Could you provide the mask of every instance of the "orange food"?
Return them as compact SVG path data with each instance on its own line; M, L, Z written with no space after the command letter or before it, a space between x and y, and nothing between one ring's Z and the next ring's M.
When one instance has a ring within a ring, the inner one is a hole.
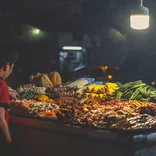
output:
M56 117L56 113L54 112L45 112L37 115L41 117L47 116Z

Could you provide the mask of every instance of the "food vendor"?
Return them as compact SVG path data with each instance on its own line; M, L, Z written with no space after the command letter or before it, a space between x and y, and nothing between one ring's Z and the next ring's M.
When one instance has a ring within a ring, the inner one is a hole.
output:
M1 141L2 141L6 142L10 144L12 141L9 130L8 125L8 117L9 99L9 95L8 86L5 80L11 73L15 63L17 61L17 57L18 55L16 51L15 51L11 48L5 45L1 45L0 50L1 50L0 65L0 118L1 130L0 134L1 138L0 137Z

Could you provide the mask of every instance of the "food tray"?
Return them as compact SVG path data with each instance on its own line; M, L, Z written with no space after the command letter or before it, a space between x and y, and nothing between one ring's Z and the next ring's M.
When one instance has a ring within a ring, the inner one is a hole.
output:
M38 118L41 120L48 121L50 121L55 120L56 122L57 118L58 117L47 116L43 116Z
M33 117L22 115L17 114L14 112L9 112L9 115L11 115L15 117L19 117L32 119L39 119L39 117Z
M73 123L66 122L66 124L68 124L72 126L76 126L86 128L97 130L110 132L117 133L123 135L133 135L144 134L156 132L156 127L155 127L148 129L143 129L129 130L125 130L113 128L102 128L96 127L89 125L84 125L78 124L73 122Z
M75 126L80 128L83 127L81 128L86 128L96 130L105 131L115 133L117 133L121 135L131 135L146 134L156 132L156 127L155 127L148 129L142 129L130 130L126 130L111 128L102 128L96 127L89 125L84 125L78 124L74 122L65 122L58 120L57 121L57 117L52 117L48 116L42 117L36 117L22 116L18 115L15 113L12 112L10 113L9 114L16 117L22 117L32 119L36 119L45 121L57 123L61 123L66 125L67 124L71 126Z

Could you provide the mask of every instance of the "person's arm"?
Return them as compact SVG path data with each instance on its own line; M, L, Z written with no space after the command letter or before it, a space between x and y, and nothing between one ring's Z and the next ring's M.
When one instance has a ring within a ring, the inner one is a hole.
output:
M8 144L9 142L9 145L12 141L9 130L7 123L5 119L5 109L2 107L0 107L0 128L4 134L5 137Z
M19 95L18 92L10 87L8 87L9 95L11 98L15 100L18 99Z
M15 100L18 99L19 95L16 91L9 91L9 96L13 99Z

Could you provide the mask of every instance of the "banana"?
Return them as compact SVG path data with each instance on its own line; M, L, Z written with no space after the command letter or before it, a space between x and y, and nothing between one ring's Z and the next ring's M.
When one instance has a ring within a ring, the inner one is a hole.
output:
M96 97L102 99L107 97L106 94L101 94L89 93L85 93L85 96L88 96L86 97L91 96L92 98Z
M112 83L108 82L104 85L108 88L111 88L115 90L119 89L119 87L116 83Z
M86 93L87 97L89 95L92 97L98 97L102 99L103 98L107 98L111 96L115 93L115 91L119 89L119 88L118 84L109 82L108 82L104 85L98 85L94 84L87 86Z
M91 85L87 87L87 92L90 93L98 93L105 92L105 86L103 85Z
M108 95L113 95L115 91L116 90L114 90L111 88L110 87L107 91Z

